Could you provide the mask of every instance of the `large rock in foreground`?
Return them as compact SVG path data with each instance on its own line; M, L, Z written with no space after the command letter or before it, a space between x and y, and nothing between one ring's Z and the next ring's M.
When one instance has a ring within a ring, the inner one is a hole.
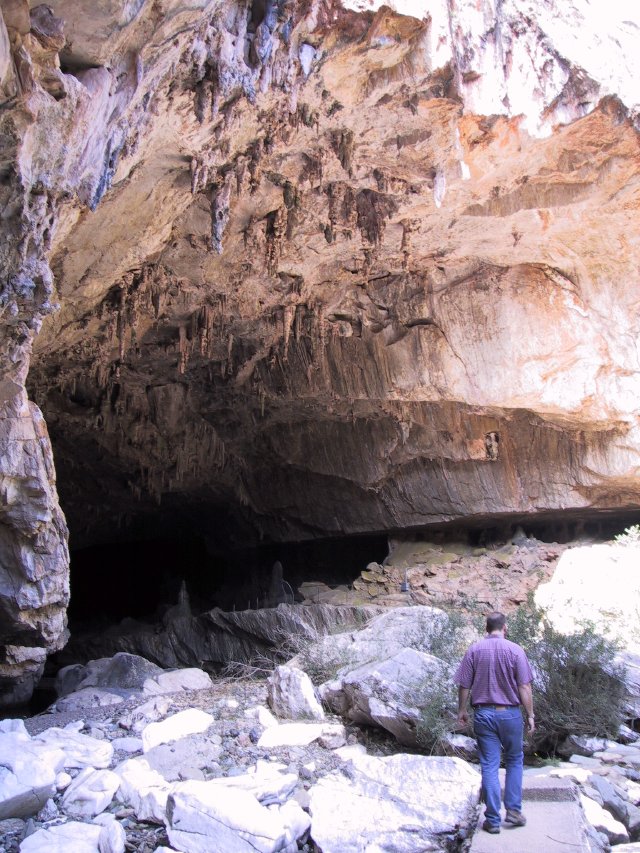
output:
M386 758L364 756L354 759L352 764L321 779L310 791L311 831L312 838L324 853L364 853L368 850L391 850L406 853L451 850L473 831L480 791L480 775L461 759L400 754Z

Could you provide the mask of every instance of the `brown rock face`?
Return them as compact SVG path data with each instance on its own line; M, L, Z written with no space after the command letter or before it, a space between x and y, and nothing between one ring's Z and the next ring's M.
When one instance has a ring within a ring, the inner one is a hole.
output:
M50 584L34 609L65 608L66 539L45 432L18 445L12 421L39 417L24 396L25 379L51 430L62 501L76 547L146 530L190 527L218 545L415 528L435 523L565 510L618 510L638 507L638 303L640 162L633 96L603 77L575 62L571 44L552 46L561 22L585 11L578 1L562 12L527 15L515 0L481 14L435 1L421 20L386 7L363 13L326 2L58 2L34 8L2 1L0 61L5 107L2 113L3 320L0 356L6 383L3 485L8 578L30 579L28 561L41 555L31 583ZM12 645L53 647L62 637L62 623L26 641L17 637L25 608L0 587ZM12 487L28 458L37 469L31 486Z

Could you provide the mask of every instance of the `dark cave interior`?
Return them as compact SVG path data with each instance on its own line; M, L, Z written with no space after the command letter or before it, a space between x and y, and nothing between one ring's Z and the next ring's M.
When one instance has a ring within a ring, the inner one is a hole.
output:
M176 604L184 581L193 613L217 607L223 610L258 609L273 603L268 598L274 563L281 562L284 582L281 601L300 601L298 587L304 582L317 581L331 586L350 585L370 561L383 562L388 555L390 538L423 539L437 542L460 541L475 545L507 542L520 527L527 536L546 542L565 543L580 539L604 540L612 538L627 527L640 521L638 511L587 513L575 511L540 515L474 519L465 524L440 525L417 530L279 543L273 542L250 548L211 551L204 539L195 533L179 536L167 535L96 545L71 552L71 600L68 613L71 632L89 626L107 626L128 618L154 622L170 607Z

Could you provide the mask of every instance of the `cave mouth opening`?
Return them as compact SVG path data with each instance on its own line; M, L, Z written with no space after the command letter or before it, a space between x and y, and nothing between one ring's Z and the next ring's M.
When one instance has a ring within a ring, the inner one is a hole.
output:
M147 530L146 536L72 550L70 566L71 598L68 614L71 633L110 627L128 618L153 623L161 620L166 611L180 601L181 589L186 589L192 613L196 614L215 608L226 610L261 609L282 602L302 601L299 591L300 584L317 582L329 586L351 585L370 562L382 563L389 555L393 539L423 539L444 544L455 540L476 546L507 542L518 530L543 542L602 541L610 539L640 519L637 511L589 512L572 511L476 518L405 530L288 542L271 542L245 547L222 548L218 540L215 547L197 532L178 534L168 526L164 534Z
M226 552L211 552L203 538L194 535L188 538L148 538L92 546L71 552L70 571L71 598L68 613L70 631L110 626L127 618L151 622L159 621L168 608L178 603L183 585L187 592L192 611L198 613L217 607L223 610L259 609L283 601L299 601L298 587L305 581L315 581L331 586L350 585L370 561L382 562L388 554L387 535L365 535L281 543L268 543L245 549ZM281 565L281 578L274 599L273 578L280 573L276 563Z

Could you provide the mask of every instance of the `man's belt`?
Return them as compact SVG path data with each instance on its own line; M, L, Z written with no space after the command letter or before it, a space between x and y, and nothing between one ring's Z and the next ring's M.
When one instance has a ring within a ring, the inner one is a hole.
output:
M494 709L500 711L508 710L514 708L519 708L519 705L509 705L487 704L477 704L473 705L474 710L479 709L487 708Z

